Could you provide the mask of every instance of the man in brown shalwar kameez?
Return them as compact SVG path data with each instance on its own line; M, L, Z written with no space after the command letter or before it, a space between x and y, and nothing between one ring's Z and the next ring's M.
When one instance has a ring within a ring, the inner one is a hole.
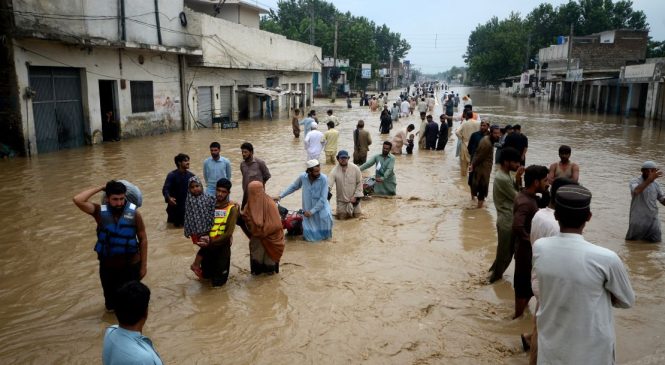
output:
M489 182L492 169L493 161L494 143L498 142L501 135L500 128L496 125L492 125L490 128L490 134L482 138L474 154L471 164L471 171L473 172L471 184L471 190L472 196L477 197L478 201L477 205L478 209L483 207L484 201L488 194Z

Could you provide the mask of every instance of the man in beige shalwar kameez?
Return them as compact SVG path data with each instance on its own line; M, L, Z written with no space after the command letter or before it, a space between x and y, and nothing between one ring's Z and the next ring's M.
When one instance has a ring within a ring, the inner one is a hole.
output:
M462 123L455 132L456 136L458 137L462 144L460 149L460 153L459 157L460 161L460 172L462 176L467 176L470 162L471 158L468 151L468 145L471 135L472 134L480 129L480 121L473 119L467 119L467 120L462 122ZM473 112L469 111L468 110L466 118L473 118Z
M336 184L336 193L335 193L337 204L336 215L338 219L343 219L360 216L361 212L360 205L360 200L363 196L363 186L362 173L358 166L349 161L349 155L347 151L341 149L337 155L338 165L330 172L329 187L331 190Z

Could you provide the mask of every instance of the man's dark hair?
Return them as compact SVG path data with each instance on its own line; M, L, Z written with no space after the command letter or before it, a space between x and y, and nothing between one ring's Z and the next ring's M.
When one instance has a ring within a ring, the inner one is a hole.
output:
M525 186L527 187L531 186L535 182L543 179L548 176L549 171L547 167L539 165L532 165L525 168L524 178ZM501 154L504 154L505 150L502 150Z
M556 218L562 228L573 228L578 229L584 225L587 221L590 213L590 209L580 209L576 210L564 208L556 206L555 209Z
M333 113L333 111L334 110L331 109L327 110L327 114L330 115L334 114Z
M426 115L426 112L420 112L420 116L422 117L422 116Z
M150 299L150 289L139 281L130 281L121 286L116 293L115 314L120 324L130 326L137 324L142 319L147 316L148 306Z
M572 150L570 146L565 145L561 145L559 148L559 154L571 154Z
M316 111L314 110L310 110L308 114L308 116L312 117L311 116L316 114Z
M499 163L502 163L507 161L514 162L520 162L521 160L521 154L515 149L511 147L505 147L501 149L501 151L499 159Z
M188 155L183 153L180 153L174 157L174 162L177 168L178 168L180 163L184 161L186 161L190 159Z
M293 111L297 114L299 114L300 113L300 109L297 108Z
M407 131L413 131L415 128L414 124L409 124L407 127Z
M466 111L465 114L466 119L472 119L473 117L473 113L470 109Z
M231 191L232 183L231 181L225 178L222 178L218 180L216 184L216 188L224 188L228 190L229 191Z
M335 123L332 121L328 121L327 124L328 128L333 128L335 127Z
M384 140L383 145L389 145L387 146L392 147L392 143L389 141L385 141Z
M221 147L220 143L216 142L212 142L209 147L210 148L214 148L221 149Z
M127 189L125 185L115 180L111 180L107 182L104 190L107 196L114 195L126 194Z
M521 125L517 124L515 124L512 129L515 130L520 130L521 132Z
M248 142L245 142L240 145L241 150L246 150L252 153L254 152L254 149L252 144Z
M552 200L556 199L556 194L558 189L563 186L570 185L579 185L578 183L570 179L566 178L556 178L552 183L550 187L550 195Z

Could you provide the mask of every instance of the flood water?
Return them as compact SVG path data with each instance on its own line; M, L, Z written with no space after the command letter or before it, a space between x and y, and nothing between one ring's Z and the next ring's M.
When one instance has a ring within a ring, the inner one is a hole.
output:
M167 226L161 189L166 173L174 168L173 155L183 151L191 156L191 171L200 176L210 141L222 143L222 155L232 160L233 170L232 198L241 199L240 144L249 140L255 147L255 156L265 160L272 174L266 191L273 196L281 191L304 170L305 155L300 141L293 139L289 120L241 122L239 129L179 132L0 162L0 281L0 364L100 364L104 328L115 323L114 315L105 312L97 270L94 220L74 207L71 198L86 187L101 185L111 178L124 178L138 185L145 195L142 211L149 242L147 285L152 289L150 315L143 333L152 339L165 364L526 364L518 335L530 327L531 313L513 321L512 265L503 280L489 286L483 282L496 249L495 212L491 196L484 209L473 209L454 151L455 142L449 142L444 152L416 151L412 156L396 156L397 198L374 198L361 204L365 215L359 220L335 221L333 239L316 245L289 238L278 276L250 276L248 241L238 229L233 237L231 278L223 288L215 289L197 280L189 268L196 249L180 230ZM665 125L611 116L570 112L530 99L517 99L488 90L460 89L455 91L472 93L475 111L501 125L519 123L530 141L526 164L548 164L557 160L559 144L572 145L572 160L581 165L580 181L593 192L593 217L585 232L586 239L617 252L627 266L637 299L633 309L615 311L619 364L659 364L665 362L665 249L660 245L624 242L630 201L628 181L638 175L641 162L652 158L665 165ZM358 119L364 119L374 141L370 153L380 153L379 116L356 102L349 111L341 99L332 107L340 118L340 149L352 150L352 131ZM300 192L281 201L287 208L299 208ZM320 117L330 105L326 100L316 99L314 106ZM394 132L412 122L418 125L414 116L396 123ZM661 223L665 220L665 209L660 208Z

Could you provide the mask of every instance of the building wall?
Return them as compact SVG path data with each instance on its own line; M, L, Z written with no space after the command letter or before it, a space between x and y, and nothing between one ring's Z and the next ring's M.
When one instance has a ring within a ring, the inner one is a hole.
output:
M648 32L644 31L617 31L613 43L600 43L600 37L594 37L592 43L578 43L582 41L575 38L571 54L571 57L580 60L580 67L584 69L616 69L629 63L634 62L636 63L646 58L647 36Z
M186 117L194 121L198 119L197 104L198 106L197 91L198 87L213 87L213 108L217 110L221 109L221 101L219 97L220 87L232 86L232 120L239 120L238 90L241 86L251 86L266 87L266 78L275 76L274 72L257 70L245 70L192 66L188 66L185 73L185 82L188 88L185 109ZM307 72L294 72L287 75L279 75L277 85L287 85L286 90L293 90L292 85L312 83L312 74ZM247 99L249 103L250 113L249 118L259 118L260 107L258 98L254 94L249 94ZM276 102L275 113L287 113L289 108L289 96L283 95ZM290 96L298 102L300 97ZM310 86L309 94L311 99L312 91Z
M40 38L51 39L65 38L74 40L83 39L104 40L110 42L121 42L120 19L120 1L90 0L24 1L13 0L14 14L17 29L22 32L32 34ZM158 41L154 1L143 0L139 1L125 0L125 11L126 41L132 43L157 45ZM197 43L195 39L183 33L188 31L187 27L183 27L178 16L183 10L183 0L158 0L162 45L177 47L191 47ZM52 14L65 14L69 17L57 16Z
M201 47L203 51L202 64L206 66L239 69L320 72L321 48L290 40L283 36L253 28L236 24L223 19L215 18L186 9L187 16L195 23L200 24L200 33L207 36L201 37Z
M19 91L29 86L28 64L34 66L73 67L81 69L82 99L86 136L89 143L97 143L101 141L102 124L99 95L99 80L116 80L117 90L118 117L120 121L123 138L156 134L182 129L180 101L180 88L178 69L178 60L176 55L136 50L121 50L106 48L82 49L78 46L68 46L49 41L25 40L16 40L14 47L14 57ZM154 105L154 112L132 113L130 80L143 81L153 81ZM34 119L30 99L20 98L20 110L27 111L22 117L23 131L31 131L25 138L30 138L32 146L36 146L34 131ZM126 80L126 89L121 88L121 79ZM139 56L143 56L144 64L139 64Z

